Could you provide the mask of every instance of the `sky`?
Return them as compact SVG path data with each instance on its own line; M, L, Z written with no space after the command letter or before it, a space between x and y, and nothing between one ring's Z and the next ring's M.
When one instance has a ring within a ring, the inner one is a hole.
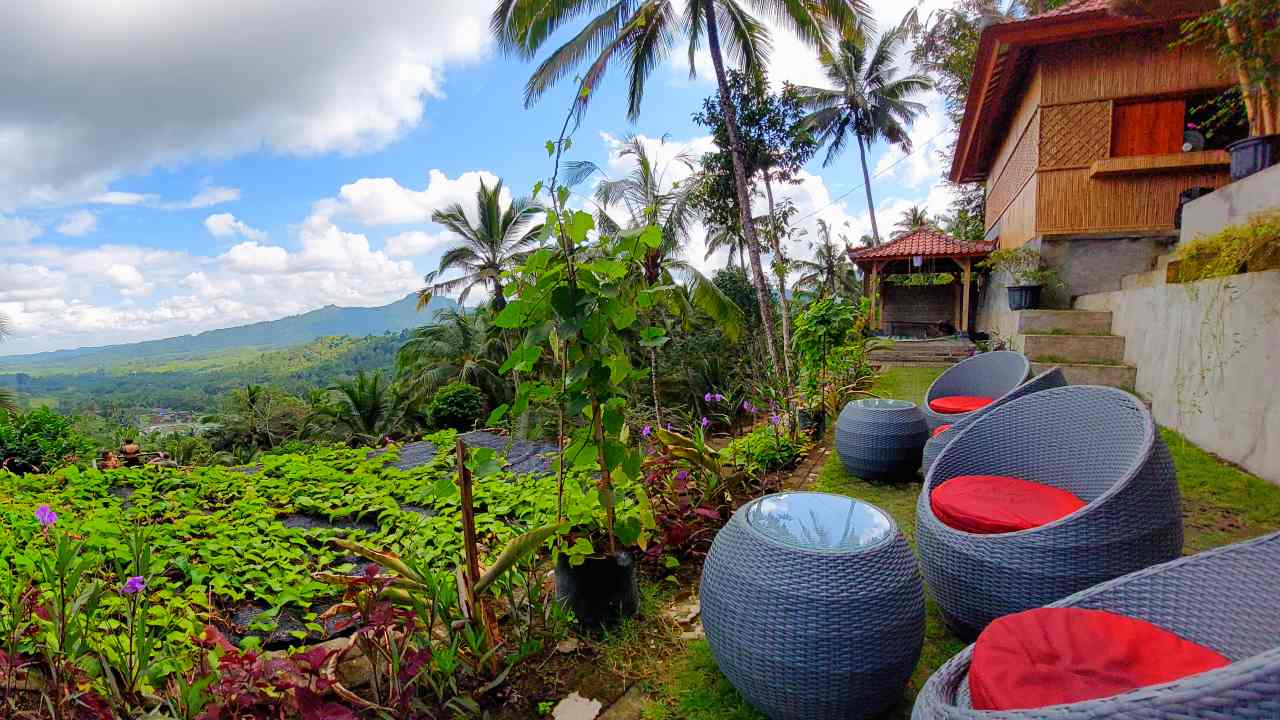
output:
M472 198L479 183L502 180L512 193L525 196L552 169L544 145L557 135L574 88L567 81L525 109L522 89L535 64L502 54L487 33L491 2L451 0L381 3L272 0L50 0L0 5L0 248L0 312L9 318L12 334L0 347L2 355L164 338L292 315L328 305L377 307L415 291L455 240L429 217L437 209ZM626 75L616 69L607 76L577 129L568 159L594 161L613 176L627 171L617 152L623 138L637 134L660 160L707 151L711 141L691 117L716 88L705 53L692 79L683 45L652 73L639 119L625 118ZM942 213L950 201L938 152L951 137L937 96L924 96L929 111L913 126L914 153L875 145L868 160L882 235L911 204ZM871 231L857 155L852 149L824 168L825 150L809 163L797 184L777 192L795 202L800 230L785 250L789 256L810 256L819 218L852 243ZM784 30L773 27L769 73L773 83L826 84L813 52ZM706 273L726 264L725 256L704 257L703 228L695 228L686 257ZM910 5L902 0L870 0L879 28L896 24ZM949 0L920 0L922 15ZM673 163L667 177L674 182L688 171Z

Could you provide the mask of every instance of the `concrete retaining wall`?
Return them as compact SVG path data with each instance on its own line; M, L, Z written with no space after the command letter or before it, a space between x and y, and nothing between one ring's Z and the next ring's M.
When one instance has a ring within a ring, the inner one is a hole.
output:
M1113 312L1112 333L1126 337L1125 361L1137 366L1137 392L1151 402L1156 421L1177 430L1199 446L1280 485L1280 270L1184 284L1159 284L1079 297L1075 308Z

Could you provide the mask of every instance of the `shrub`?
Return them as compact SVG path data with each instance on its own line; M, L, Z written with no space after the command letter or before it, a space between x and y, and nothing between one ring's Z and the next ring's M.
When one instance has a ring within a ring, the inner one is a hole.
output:
M74 429L74 419L42 407L23 414L0 414L0 467L20 474L30 472L47 472L88 458L92 450L91 442Z
M758 476L768 472L790 468L808 451L808 441L804 435L798 435L794 438L784 428L776 426L761 426L744 436L734 440L720 453L722 458L739 467L752 476Z
M1198 238L1184 245L1179 252L1180 265L1177 276L1181 282L1191 282L1211 278L1224 277L1243 272L1258 272L1280 268L1280 210L1258 214L1245 223L1226 227L1214 234Z
M465 383L455 382L440 388L429 403L428 412L432 424L437 428L443 429L468 430L473 429L484 416L484 396L478 388Z

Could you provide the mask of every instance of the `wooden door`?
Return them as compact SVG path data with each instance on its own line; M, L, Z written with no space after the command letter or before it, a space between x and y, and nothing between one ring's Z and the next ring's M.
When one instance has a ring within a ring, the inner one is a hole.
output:
M1113 109L1113 119L1111 157L1170 154L1181 153L1187 102L1183 99L1147 102L1117 103Z

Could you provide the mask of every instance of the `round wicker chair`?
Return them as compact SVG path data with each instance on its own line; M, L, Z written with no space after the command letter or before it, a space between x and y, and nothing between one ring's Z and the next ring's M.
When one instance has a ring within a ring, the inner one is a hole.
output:
M975 355L953 366L941 374L928 389L922 409L931 430L943 424L956 422L971 413L944 414L933 411L929 403L939 398L950 396L980 396L998 398L1021 385L1030 373L1030 363L1024 354L1012 351L995 351Z
M926 476L917 504L917 543L927 587L938 602L945 620L960 637L972 639L996 617L1044 605L1099 583L1180 556L1183 540L1179 493L1174 465L1147 408L1132 395L1111 387L1069 386L1037 392L1007 403L968 423L938 456ZM1041 527L1003 534L974 534L948 527L932 513L930 492L955 476L988 474L1014 476L1070 491L1088 503L1082 509Z
M1099 585L1054 603L1053 607L1075 607L1105 610L1151 622L1184 638L1212 648L1233 661L1228 667L1106 698L1030 710L992 712L971 710L967 677L974 647L966 648L931 676L916 699L912 720L1179 720L1241 718L1280 718L1280 592L1280 532L1258 539L1215 549L1139 571Z
M968 414L951 424L947 431L931 436L927 442L923 451L922 474L927 473L939 453L957 436L958 432L978 417L1004 404L1033 393L1052 388L1065 386L1069 384L1060 368L1055 367L1038 375L1000 397L986 407Z

